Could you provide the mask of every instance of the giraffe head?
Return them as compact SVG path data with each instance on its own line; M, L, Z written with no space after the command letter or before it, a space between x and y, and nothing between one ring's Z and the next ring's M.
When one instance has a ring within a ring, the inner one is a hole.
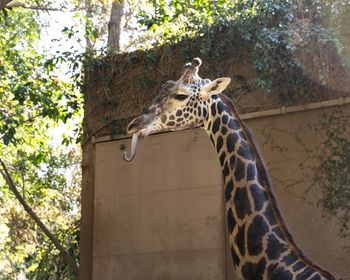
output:
M184 72L178 81L168 81L162 85L157 95L153 100L150 106L144 109L142 113L133 120L128 126L127 130L129 134L138 133L139 136L146 136L158 132L181 130L189 128L202 127L208 116L208 108L211 96L221 93L227 86L230 82L230 78L219 78L213 81L206 79L201 79L198 75L198 71L202 61L198 58L194 58L192 62L186 64Z
M201 79L197 73L202 62L199 58L195 58L185 65L184 72L178 81L174 81L170 80L162 85L158 93L149 106L143 110L141 114L131 121L127 128L127 132L133 135L132 148L132 156L128 159L124 153L124 159L128 161L132 160L135 154L138 137L143 137L158 132L181 130L189 128L203 127L209 116L211 100L212 96L217 95L223 91L228 85L231 79L224 77L211 81L208 79Z

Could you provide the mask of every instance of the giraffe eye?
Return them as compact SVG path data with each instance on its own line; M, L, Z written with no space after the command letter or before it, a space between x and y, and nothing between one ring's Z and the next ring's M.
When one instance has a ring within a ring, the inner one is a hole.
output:
M182 94L176 94L174 98L177 100L182 101L186 99L187 99L188 95Z

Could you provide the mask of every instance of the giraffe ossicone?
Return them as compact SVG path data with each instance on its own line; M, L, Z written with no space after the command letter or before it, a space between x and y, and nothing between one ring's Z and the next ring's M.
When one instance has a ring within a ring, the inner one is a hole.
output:
M132 152L130 158L124 154L124 159L130 161L135 156L137 139L158 132L173 131L199 127L204 129L210 138L217 152L224 177L224 193L226 204L227 227L229 232L230 249L235 270L238 279L251 280L307 280L331 280L335 279L331 274L310 260L295 243L285 224L273 193L267 170L250 132L240 118L234 105L222 92L230 84L230 78L224 77L213 80L199 78L198 72L202 61L196 58L186 64L183 75L176 81L169 81L162 85L157 95L148 107L128 125L127 132L133 136Z

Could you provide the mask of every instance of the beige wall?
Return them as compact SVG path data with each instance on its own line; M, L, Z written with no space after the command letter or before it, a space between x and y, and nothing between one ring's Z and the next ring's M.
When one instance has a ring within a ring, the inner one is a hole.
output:
M140 142L135 160L126 164L122 159L121 145L129 145L130 139L95 143L95 187L93 249L93 280L124 279L232 279L233 273L229 254L225 253L226 234L220 168L215 151L203 130L196 129L187 131L150 136ZM304 200L300 198L303 192L310 184L308 166L313 166L314 162L309 159L304 149L315 147L315 133L307 126L316 121L322 110L314 110L305 112L251 120L246 122L255 132L256 137L268 164L273 178L275 191L286 220L296 240L308 255L324 267L345 280L350 278L350 259L344 247L350 245L350 241L337 237L336 219L322 218L321 210L315 206L318 194L315 188ZM345 113L350 107L343 107ZM299 169L302 162L303 170Z

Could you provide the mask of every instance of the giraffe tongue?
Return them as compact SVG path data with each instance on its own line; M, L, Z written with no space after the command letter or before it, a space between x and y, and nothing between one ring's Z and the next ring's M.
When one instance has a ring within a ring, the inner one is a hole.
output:
M123 155L123 159L127 162L130 162L134 159L136 152L138 141L138 133L134 133L132 136L131 151L131 152L130 156L127 156L127 151L125 151Z

